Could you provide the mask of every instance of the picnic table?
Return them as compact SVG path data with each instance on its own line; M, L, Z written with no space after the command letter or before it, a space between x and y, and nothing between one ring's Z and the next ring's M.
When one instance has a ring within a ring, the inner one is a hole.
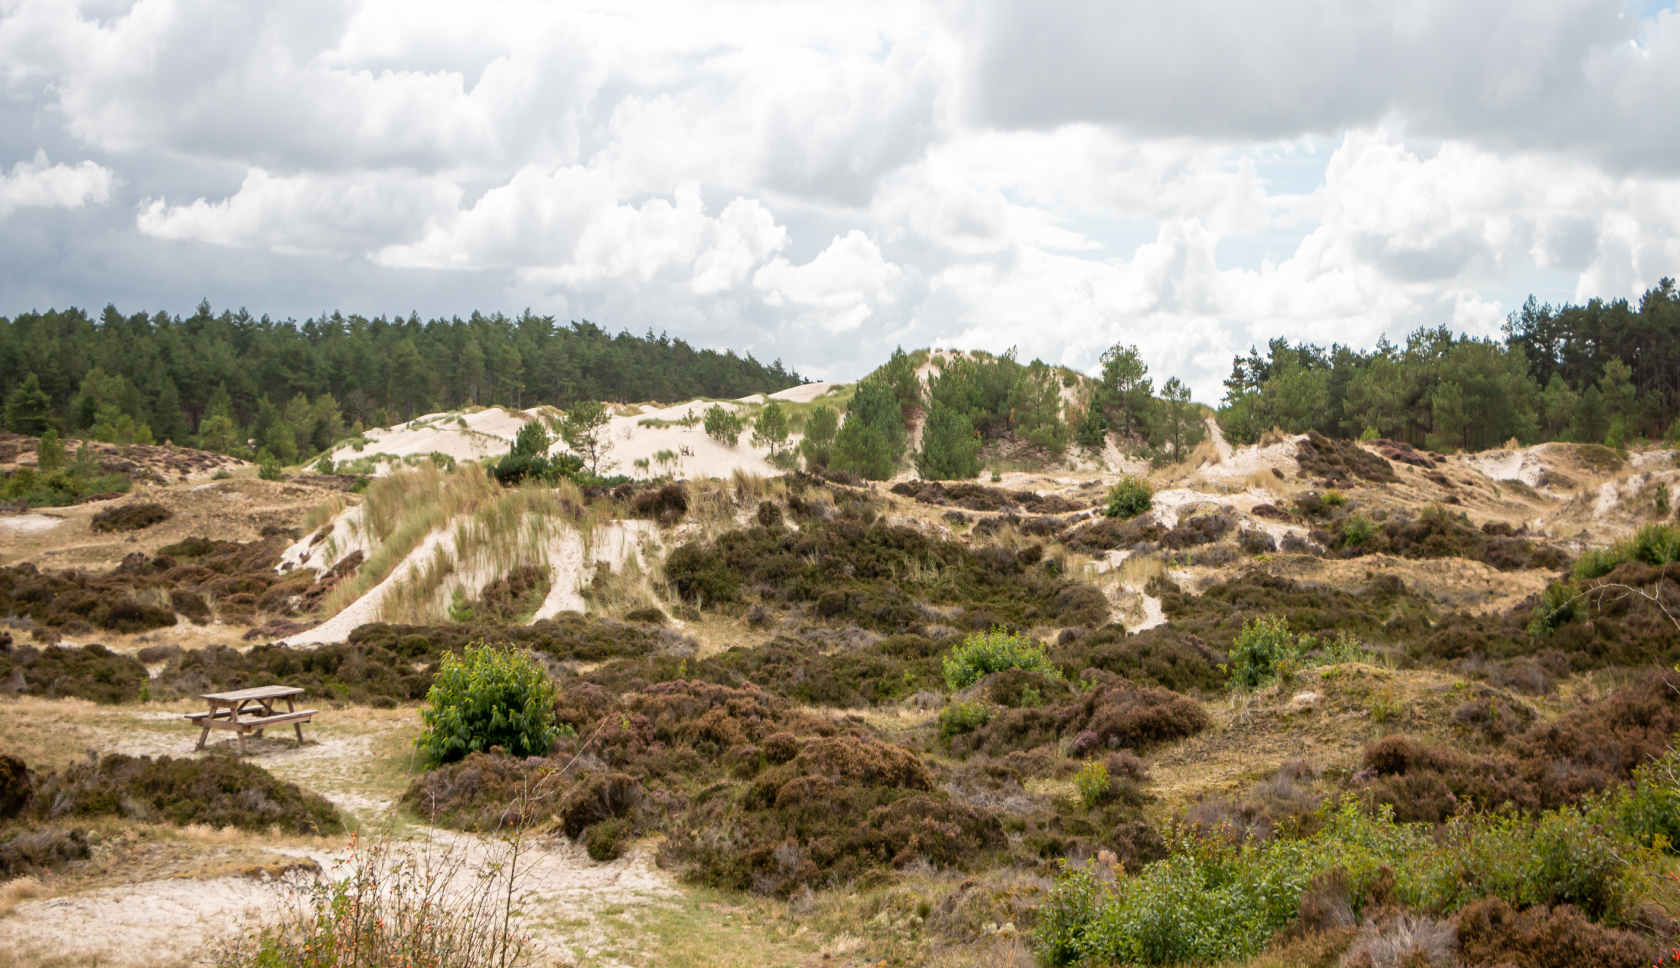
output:
M303 744L301 725L310 721L317 709L295 709L294 699L305 691L301 688L284 686L266 686L202 695L209 707L207 711L186 714L186 718L203 728L197 749L203 750L211 728L236 731L241 755L245 754L245 735L254 731L260 739L265 728L290 724L294 726L299 746ZM283 699L288 707L284 713L275 713L275 704Z

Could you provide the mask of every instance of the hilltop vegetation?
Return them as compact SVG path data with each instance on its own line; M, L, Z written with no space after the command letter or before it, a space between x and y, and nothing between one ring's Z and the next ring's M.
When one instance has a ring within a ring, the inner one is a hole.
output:
M26 313L0 321L0 400L5 401L6 430L35 437L46 431L126 444L167 440L243 456L247 438L288 465L326 449L357 426L387 426L430 411L463 406L569 406L577 401L729 398L781 390L804 381L780 365L693 346L665 335L611 334L588 321L558 326L553 316L495 314L428 320L331 314L297 323L225 310L217 315L206 302L189 316L121 312L109 305L96 318L78 309Z

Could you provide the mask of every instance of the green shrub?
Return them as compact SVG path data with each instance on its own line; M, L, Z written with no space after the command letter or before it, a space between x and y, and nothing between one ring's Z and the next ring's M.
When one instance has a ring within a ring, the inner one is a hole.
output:
M1324 504L1333 507L1338 507L1343 506L1346 502L1346 498L1344 494L1338 490L1330 489L1323 494L1321 499Z
M1326 666L1352 662L1368 662L1371 656L1370 646L1344 630L1338 630L1332 638L1327 632L1323 638L1305 634L1297 636L1291 632L1287 620L1280 616L1268 615L1246 623L1232 644L1227 670L1233 684L1241 688L1255 688L1287 675L1297 668Z
M283 469L279 459L272 456L264 455L259 457L259 476L262 480L273 481L279 481L284 479Z
M1636 768L1631 787L1619 787L1605 798L1603 806L1615 816L1622 830L1640 846L1660 846L1671 852L1680 851L1680 786L1675 779L1680 770L1680 751L1670 748L1663 756Z
M1680 528L1662 524L1653 524L1641 527L1632 542L1631 552L1634 559L1648 564L1657 566L1680 561Z
M1152 490L1147 481L1135 476L1127 476L1109 490L1104 510L1105 516L1126 519L1131 519L1148 511L1152 504Z
M1516 906L1571 904L1595 919L1615 920L1629 912L1633 894L1617 852L1633 849L1604 824L1574 809L1547 812L1538 817L1481 815L1456 819L1438 834L1431 825L1396 823L1386 808L1372 815L1352 795L1319 808L1320 829L1307 837L1261 841L1181 834L1168 857L1110 884L1090 866L1064 873L1040 912L1036 933L1042 958L1054 966L1077 962L1134 964L1227 963L1254 957L1272 936L1299 915L1304 894L1320 876L1337 872L1355 912L1366 906L1380 890L1406 906L1444 916L1483 898L1498 897Z
M1290 632L1287 620L1277 615L1267 615L1245 623L1232 645L1228 666L1232 683L1243 688L1255 688L1274 679L1281 664L1286 663L1298 654L1297 638Z
M706 434L713 439L730 447L735 447L744 428L744 421L739 415L720 405L714 404L705 411L703 424Z
M463 659L447 651L426 700L428 705L422 712L424 731L416 743L433 762L444 763L498 746L514 757L547 755L559 731L554 714L555 688L542 667L530 654L469 644Z
M1082 804L1088 809L1094 809L1111 799L1113 792L1111 781L1107 768L1101 761L1088 760L1074 778L1074 787Z
M964 688L988 674L1012 668L1035 672L1051 679L1061 679L1061 673L1051 662L1044 646L1027 636L1012 634L1000 628L994 628L989 632L970 635L942 661L947 685L954 691Z
M1620 545L1607 548L1586 549L1577 560L1571 573L1575 578L1589 580L1602 577L1629 559L1623 555Z
M944 738L970 733L985 726L990 718L990 710L987 704L979 701L958 701L949 704L941 711L938 721L939 735Z
M1363 544L1371 538L1376 529L1372 522L1364 514L1354 514L1345 521L1341 532L1343 541L1346 545L1356 547Z

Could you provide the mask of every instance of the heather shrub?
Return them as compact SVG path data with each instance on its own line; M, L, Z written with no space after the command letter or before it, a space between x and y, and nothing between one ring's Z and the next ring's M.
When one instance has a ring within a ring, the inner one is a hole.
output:
M1652 942L1631 932L1595 924L1572 906L1537 906L1519 911L1501 898L1486 898L1468 904L1456 917L1459 954L1463 963L1475 965L1510 965L1514 968L1571 968L1588 965L1598 968L1645 968L1653 963Z
M469 644L463 657L446 652L427 698L427 707L421 712L424 731L416 743L433 762L450 762L473 752L485 752L496 746L517 757L547 755L560 730L554 715L555 688L540 664L526 653Z
M1027 636L1014 634L999 628L987 632L970 635L942 661L947 686L953 690L965 688L987 674L1013 668L1036 672L1050 679L1061 679L1061 673L1051 662L1044 646Z

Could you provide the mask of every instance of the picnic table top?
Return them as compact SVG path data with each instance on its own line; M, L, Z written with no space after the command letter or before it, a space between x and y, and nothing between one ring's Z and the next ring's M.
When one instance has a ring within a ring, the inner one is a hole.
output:
M302 688L276 685L250 688L222 693L202 694L200 697L214 703L234 703L246 701L288 697L300 695L306 690Z

